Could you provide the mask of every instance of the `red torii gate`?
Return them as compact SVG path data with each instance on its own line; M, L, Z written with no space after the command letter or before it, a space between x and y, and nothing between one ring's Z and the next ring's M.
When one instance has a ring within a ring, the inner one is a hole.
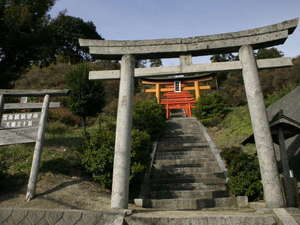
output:
M195 102L200 98L201 94L201 90L207 90L211 89L210 85L200 85L201 83L209 81L213 79L214 74L201 74L203 75L183 76L185 75L176 76L172 76L156 78L144 78L142 82L145 85L155 85L155 88L146 88L144 91L147 93L155 93L156 97L158 103L165 106L166 112L166 118L169 119L170 117L170 113L172 109L182 109L184 112L186 117L191 117ZM189 92L194 90L194 95Z

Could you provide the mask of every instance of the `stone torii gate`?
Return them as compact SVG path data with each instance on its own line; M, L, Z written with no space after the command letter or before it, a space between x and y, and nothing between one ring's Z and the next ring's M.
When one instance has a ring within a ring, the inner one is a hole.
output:
M187 38L183 38L148 40L119 41L103 40L95 40L79 39L80 45L88 47L91 54L97 54L101 59L116 60L121 60L121 69L109 71L91 71L89 78L93 80L100 79L120 79L115 149L114 162L111 207L116 208L124 209L128 208L128 197L131 143L132 107L133 98L134 78L153 76L173 75L182 74L192 74L206 72L212 72L236 70L242 70L243 77L255 140L260 167L265 200L268 207L273 208L281 207L285 206L274 152L273 145L257 69L277 68L281 67L292 66L292 62L290 58L281 58L256 60L253 54L253 49L270 47L276 45L283 44L288 37L288 35L293 33L298 23L298 18L276 24L259 28L237 32ZM240 61L211 63L209 64L192 64L192 56L199 56L226 53L239 52ZM135 68L135 60L139 59L162 58L175 58L180 57L180 66L145 68Z

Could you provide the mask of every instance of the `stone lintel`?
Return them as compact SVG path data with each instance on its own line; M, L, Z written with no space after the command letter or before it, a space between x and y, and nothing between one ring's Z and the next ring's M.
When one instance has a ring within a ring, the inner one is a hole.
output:
M153 76L162 76L184 74L191 74L209 72L228 71L237 70L241 70L242 68L240 61L233 61L229 62L220 62L205 64L197 64L178 66L161 67L141 68L135 68L135 78L141 77L140 78L144 77ZM276 58L272 59L265 59L257 60L258 68L261 69L288 67L293 65L291 58ZM106 79L120 79L120 70L105 70L103 71L91 71L88 79L94 80L101 79L105 80Z
M133 54L137 59L158 58L167 58L178 57L181 55L189 55L196 56L216 54L234 52L238 52L239 48L244 45L252 45L253 49L269 47L283 43L287 39L288 35L292 33L297 26L298 22L298 18L297 18L268 26L243 31L203 36L199 36L187 38L158 39L150 40L125 40L121 41L109 40L98 40L80 39L79 41L81 46L90 47L90 54L96 54L103 59L120 59L125 54Z

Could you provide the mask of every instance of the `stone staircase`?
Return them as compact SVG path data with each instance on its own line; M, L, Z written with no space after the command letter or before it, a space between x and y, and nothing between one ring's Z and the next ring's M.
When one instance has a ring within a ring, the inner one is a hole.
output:
M229 197L226 185L226 178L224 173L219 166L214 154L211 150L207 141L199 124L195 118L174 118L169 120L165 134L158 143L154 164L154 168L152 169L149 184L149 191L148 195L144 201L143 206L146 207L170 209L197 209L215 207L225 207L235 205L235 199Z

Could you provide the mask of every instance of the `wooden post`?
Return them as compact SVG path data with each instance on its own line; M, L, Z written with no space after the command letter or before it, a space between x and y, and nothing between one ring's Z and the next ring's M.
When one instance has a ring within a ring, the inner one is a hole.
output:
M49 100L50 96L49 95L45 95L42 108L41 117L39 123L38 131L37 134L36 141L33 158L32 163L31 171L27 189L26 200L29 201L34 197L36 189L36 185L38 174L40 163L43 145L45 128L46 128L47 119L47 115L49 104Z
M160 101L160 84L158 84L160 83L156 84L156 94L157 102L159 105Z
M192 63L192 55L181 55L180 58L180 65L182 66L187 65L191 65Z
M194 81L195 93L196 100L198 100L200 97L199 83L198 79L197 81Z
M0 125L1 127L2 116L4 109L4 95L2 95L4 94L0 95Z
M283 173L283 183L285 191L286 203L288 207L296 207L297 205L296 199L295 197L297 194L295 190L294 189L293 181L291 177L290 176L290 170L288 157L285 143L285 139L282 127L279 126L278 133L279 142L280 152L280 156Z
M188 65L192 65L192 55L181 55L180 58L180 63L181 67ZM186 113L185 111L186 117L191 117L191 112L189 108L190 107L186 107ZM198 92L199 90L199 85L198 87Z
M278 132L279 141L280 153L281 162L283 171L283 175L286 177L290 177L289 173L290 169L289 167L288 158L286 150L284 134L282 129L283 128L279 127Z
M27 103L28 101L28 97L21 97L20 99L20 103Z

